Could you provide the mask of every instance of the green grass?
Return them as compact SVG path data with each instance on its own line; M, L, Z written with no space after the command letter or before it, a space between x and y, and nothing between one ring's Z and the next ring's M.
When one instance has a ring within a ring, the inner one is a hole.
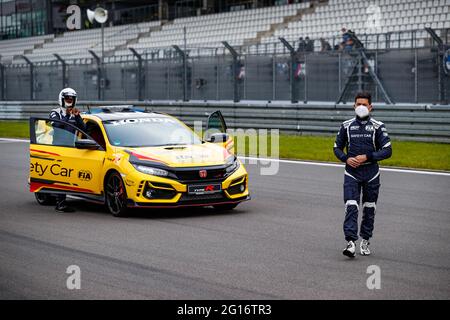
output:
M29 122L27 121L6 120L4 121L0 121L0 137L17 138L29 138Z
M414 142L406 141L392 140L393 156L390 158L379 163L384 166L392 166L450 171L450 144L442 143ZM286 159L295 159L325 161L340 162L334 155L333 148L335 137L325 136L307 136L285 135L280 135L279 144L279 157ZM247 155L259 155L259 151L257 154L251 154L247 147L246 151ZM269 147L268 157L271 157L271 152ZM236 150L238 150L238 142L236 139ZM268 144L270 146L271 142L269 137Z
M392 140L393 154L391 158L380 162L384 166L390 166L429 169L450 171L450 144L438 143L416 142ZM333 153L333 149L334 137L324 136L308 136L286 135L280 135L279 146L280 153L278 157L286 159L295 159L325 161L338 162ZM18 121L8 120L6 121L0 121L0 137L21 138L29 138L28 121ZM268 154L270 158L271 152L270 145L271 141L269 136L268 142L269 148ZM238 141L236 141L236 150L238 150ZM257 153L251 155L259 155L258 151ZM249 151L245 152L249 155Z

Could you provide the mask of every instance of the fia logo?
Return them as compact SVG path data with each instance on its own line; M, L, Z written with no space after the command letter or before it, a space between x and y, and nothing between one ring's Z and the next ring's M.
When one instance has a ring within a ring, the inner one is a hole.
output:
M92 177L92 173L90 171L86 170L80 170L78 173L78 178L83 181L90 181Z
M374 131L374 129L373 125L366 125L365 128L366 131Z

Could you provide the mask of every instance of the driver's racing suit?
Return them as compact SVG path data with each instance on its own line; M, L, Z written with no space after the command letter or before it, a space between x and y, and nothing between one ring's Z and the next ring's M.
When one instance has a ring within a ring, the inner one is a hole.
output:
M345 163L349 157L355 157L358 155L367 155L367 161L356 168L353 168L347 164L345 168L344 185L345 218L343 227L346 241L356 241L358 238L358 225L357 223L361 191L362 189L363 214L360 231L360 236L364 239L369 240L372 236L374 225L374 219L380 184L380 180L379 167L377 161L389 158L392 154L391 142L385 127L383 123L374 119L369 116L364 122L357 117L343 122L337 135L334 146L334 153L338 159ZM344 147L348 153L344 153Z
M49 117L50 119L54 119L69 123L81 130L86 130L86 127L80 115L75 116L66 112L65 108L60 107L55 109L51 110ZM75 133L75 128L58 122L54 122L52 127L63 129L59 130L55 133L53 144L56 145L65 145L67 142L69 145L73 144L73 138L71 134Z
M53 145L62 146L73 146L74 139L73 136L76 130L75 128L69 125L59 122L53 122L52 127L59 129L54 131L53 141ZM55 109L51 110L49 117L51 119L60 120L66 123L69 123L81 130L86 130L86 127L80 115L79 114L75 116L66 112L65 108L60 107ZM66 194L55 194L57 206L61 205L66 199Z

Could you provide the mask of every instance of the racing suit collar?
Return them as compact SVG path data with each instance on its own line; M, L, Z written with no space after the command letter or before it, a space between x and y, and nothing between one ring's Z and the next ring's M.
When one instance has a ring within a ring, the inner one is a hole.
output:
M370 114L368 116L364 118L360 118L357 116L356 115L356 120L358 124L362 125L367 124L370 120L371 117Z
M66 115L66 109L62 107L59 107L58 113L63 117L67 116Z

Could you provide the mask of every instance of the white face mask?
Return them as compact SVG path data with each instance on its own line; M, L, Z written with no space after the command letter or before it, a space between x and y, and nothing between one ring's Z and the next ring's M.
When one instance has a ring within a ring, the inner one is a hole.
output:
M369 111L367 107L364 105L358 105L355 109L355 111L356 115L360 118L364 118L368 116L369 115Z
M73 98L69 101L66 100L66 98L64 98L64 102L63 105L67 108L71 108L73 106L74 102L74 98L72 97Z

